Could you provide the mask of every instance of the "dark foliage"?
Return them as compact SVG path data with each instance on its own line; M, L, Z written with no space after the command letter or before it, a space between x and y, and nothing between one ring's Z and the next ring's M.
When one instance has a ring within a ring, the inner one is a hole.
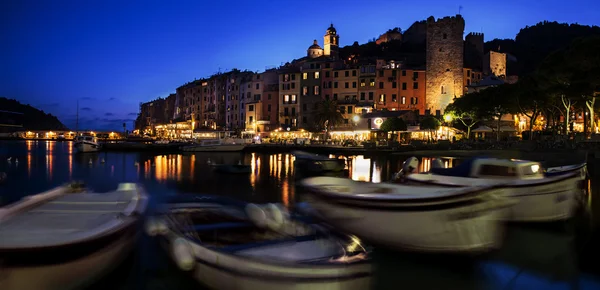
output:
M35 108L28 104L25 105L13 99L8 99L0 96L0 107L2 111L7 111L12 112L23 113L23 115L12 114L3 112L0 112L4 121L16 123L15 125L23 125L22 130L69 130L66 126L60 122L57 117Z

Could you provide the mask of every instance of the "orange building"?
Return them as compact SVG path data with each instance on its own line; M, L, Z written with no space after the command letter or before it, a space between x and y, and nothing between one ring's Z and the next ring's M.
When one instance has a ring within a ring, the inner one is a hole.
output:
M413 69L404 68L392 61L388 63L378 60L375 82L375 93L376 97L375 104L375 110L382 110L395 111L406 110L418 110L420 114L425 114L425 71Z

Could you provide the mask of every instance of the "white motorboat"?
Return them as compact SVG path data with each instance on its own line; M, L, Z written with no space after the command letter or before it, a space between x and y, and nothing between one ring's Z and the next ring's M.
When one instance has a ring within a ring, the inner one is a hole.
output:
M308 202L325 221L344 231L358 236L376 245L380 245L395 249L403 249L432 252L479 252L489 250L500 246L503 230L502 219L506 208L514 204L508 200L500 197L504 189L497 187L448 188L411 186L386 183L365 183L343 178L325 177L314 177L302 181L302 185L306 190Z
M574 170L551 177L545 176L540 162L509 159L483 158L474 158L463 162L456 167L448 168L432 167L430 172L404 176L404 181L413 185L430 185L448 187L495 185L501 185L506 188L505 196L515 199L518 203L510 209L510 214L506 216L508 220L532 222L537 221L553 221L566 219L572 216L577 200L581 195L583 188L582 172L578 169Z
M24 198L20 201L0 209L0 260L2 264L0 271L0 288L4 290L39 289L73 289L88 285L119 264L132 248L135 241L137 227L148 200L143 190L134 184L120 184L116 191L105 193L88 193L80 188L69 186L64 186L42 193Z
M340 171L344 170L345 166L345 162L343 159L331 158L327 157L302 151L293 151L292 153L295 157L295 161L296 165L305 169L312 171L316 171L320 172L325 171Z
M368 253L362 246L358 238L318 230L318 226L300 222L290 216L282 207L274 205L260 206L253 204L238 205L224 202L217 197L200 196L197 203L172 204L166 214L159 218L148 220L146 231L152 235L158 235L165 249L180 268L191 273L195 279L213 289L261 289L268 290L291 289L309 289L313 290L326 289L369 289L372 269Z
M76 149L78 153L98 152L100 149L100 145L98 142L97 138L93 136L77 136L74 141L75 142L74 144Z
M247 144L245 142L241 142L237 140L217 139L211 139L209 140L201 140L199 144L190 145L184 146L181 149L188 152L237 152L241 151L245 148Z

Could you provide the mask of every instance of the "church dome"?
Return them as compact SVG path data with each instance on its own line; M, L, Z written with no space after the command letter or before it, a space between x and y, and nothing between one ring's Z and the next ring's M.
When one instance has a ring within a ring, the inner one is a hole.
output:
M321 48L318 44L317 40L314 40L313 44L309 47L309 50L314 49L321 49Z

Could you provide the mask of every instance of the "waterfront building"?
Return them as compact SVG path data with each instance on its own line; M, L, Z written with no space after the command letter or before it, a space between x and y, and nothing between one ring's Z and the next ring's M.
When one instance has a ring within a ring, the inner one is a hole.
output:
M278 127L278 120L277 115L279 102L278 97L279 87L278 82L279 80L277 70L271 69L259 74L252 75L252 83L248 82L250 85L250 99L246 98L245 105L245 132L256 135L273 130Z
M279 121L280 127L292 128L294 129L298 128L298 119L299 103L298 99L301 91L300 82L301 74L299 69L293 66L289 66L280 69L279 78Z
M337 126L339 128L351 128L355 125L353 122L355 115L355 107L358 103L358 95L359 67L348 67L350 68L334 69L333 72L333 100L337 101L338 104L343 115L343 123Z

